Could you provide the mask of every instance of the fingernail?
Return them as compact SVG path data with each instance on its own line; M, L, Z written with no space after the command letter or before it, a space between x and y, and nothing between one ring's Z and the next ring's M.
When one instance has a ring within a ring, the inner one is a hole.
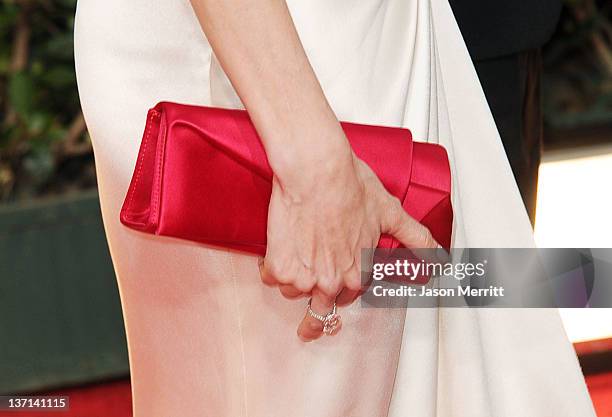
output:
M436 250L436 256L440 262L445 264L450 262L450 256L448 252L440 245L439 244Z

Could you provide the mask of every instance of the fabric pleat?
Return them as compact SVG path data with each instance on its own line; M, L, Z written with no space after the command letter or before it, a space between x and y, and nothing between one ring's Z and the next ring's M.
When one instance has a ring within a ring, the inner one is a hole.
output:
M75 34L75 58L81 102L94 147L104 223L119 286L129 346L135 417L385 417L544 417L588 417L595 416L576 358L555 310L391 309L361 307L359 302L341 310L344 324L340 335L308 344L300 342L295 333L307 301L288 301L260 282L256 257L126 230L119 222L119 212L135 163L147 109L162 100L225 107L243 107L204 36L188 0L78 0ZM411 128L415 139L444 144L451 160L455 217L453 245L457 247L534 247L530 225L494 123L447 0L289 0L288 5L306 51L331 106L341 120Z

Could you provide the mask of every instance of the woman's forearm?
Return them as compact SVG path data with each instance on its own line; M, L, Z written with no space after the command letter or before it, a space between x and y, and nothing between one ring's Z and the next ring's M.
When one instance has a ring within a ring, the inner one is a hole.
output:
M328 103L304 51L284 0L191 0L204 31L216 55L251 117L261 137L276 180L272 184L267 223L267 245L265 258L260 264L261 280L268 285L277 285L282 293L289 298L311 295L310 307L323 316L334 310L335 300L342 291L349 300L357 297L361 288L361 249L376 246L382 232L393 235L407 247L435 247L436 243L427 229L408 216L397 198L391 196L368 165L354 156L340 125ZM306 313L297 331L306 342L320 337L324 330L323 321Z
M330 155L341 158L350 156L350 149L337 120L326 99L305 53L284 0L191 0L202 27L216 55L251 117L261 137L273 170L282 178L305 174L299 170L316 163L321 170L330 162Z

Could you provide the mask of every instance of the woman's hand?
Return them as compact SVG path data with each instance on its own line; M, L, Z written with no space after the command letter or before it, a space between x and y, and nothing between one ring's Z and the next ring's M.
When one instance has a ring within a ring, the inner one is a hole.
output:
M353 155L339 123L326 98L304 50L286 4L283 0L191 0L194 10L213 49L249 114L262 140L275 177L269 215L267 255L261 267L263 280L270 284L279 284L282 292L290 298L312 293L312 309L318 313L326 313L331 310L335 298L342 289L341 299L348 300L355 297L360 287L360 249L377 245L381 232L393 234L407 247L436 247L428 231L405 213L397 200L390 196L370 169ZM313 340L321 334L322 323L307 315L300 326L299 333L304 340Z
M332 310L334 302L341 291L343 300L355 298L361 288L361 248L376 248L381 233L392 234L407 247L424 248L436 248L438 244L426 228L406 214L398 199L389 194L369 167L349 150L339 155L329 155L329 159L311 168L297 167L292 170L287 181L277 177L274 181L268 219L268 246L266 256L261 266L261 275L263 282L269 285L278 285L281 292L285 297L292 299L312 294L312 310L323 315ZM314 340L322 334L323 324L307 314L298 329L298 335L305 341Z

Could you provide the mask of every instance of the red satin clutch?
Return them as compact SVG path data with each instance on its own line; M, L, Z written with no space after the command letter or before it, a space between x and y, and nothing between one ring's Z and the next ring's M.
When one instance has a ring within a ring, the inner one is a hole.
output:
M135 170L120 215L121 222L128 227L145 233L167 236L264 255L266 250L266 229L272 174L263 146L246 111L204 107L162 102L149 111ZM443 147L433 144L413 142L410 131L406 129L355 124L342 122L342 126L356 155L367 163L379 177L389 192L400 199L409 214L429 228L436 240L448 249L450 245L453 214L450 195L451 182L448 158ZM393 237L382 235L378 247L393 248L401 246Z

